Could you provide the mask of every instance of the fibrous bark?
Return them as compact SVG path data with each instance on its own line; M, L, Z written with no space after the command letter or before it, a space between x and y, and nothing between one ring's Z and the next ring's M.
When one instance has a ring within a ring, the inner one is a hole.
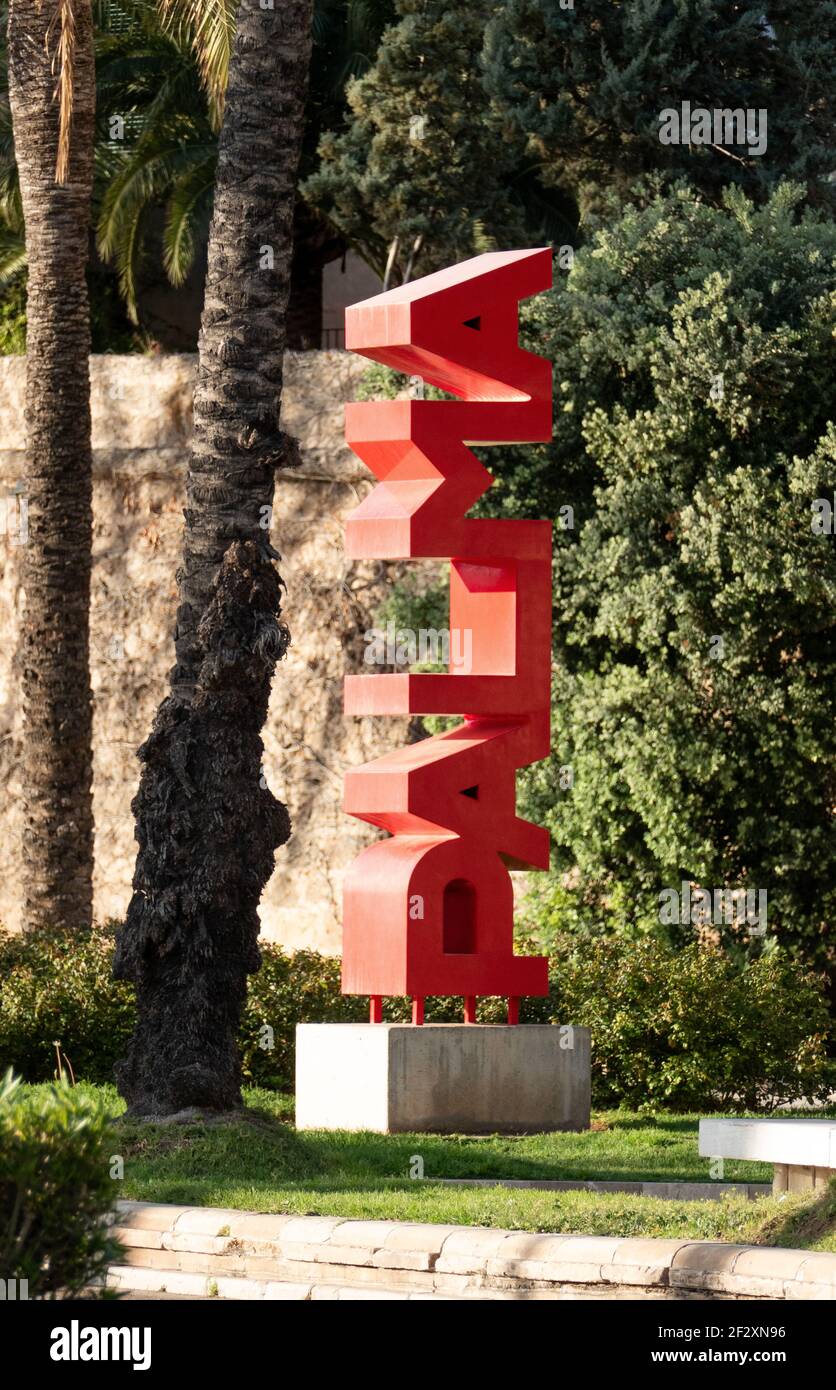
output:
M119 975L138 981L139 1019L127 1059L117 1067L118 1085L136 1112L152 1115L197 1106L227 1109L239 1103L240 1077L235 1037L249 973L258 968L258 897L273 868L274 849L289 837L289 818L260 775L263 750L260 732L265 720L273 671L290 638L279 620L280 580L273 564L251 540L230 545L215 582L213 597L199 625L198 642L202 655L192 702L168 698L159 709L152 733L138 753L144 769L134 806L139 844L133 897L119 944Z
M28 505L28 540L21 553L25 603L21 656L24 732L22 760L24 927L56 926L78 928L90 925L92 908L93 821L92 814L92 701L89 672L89 613L92 531L92 472L89 370L90 328L85 272L91 216L95 95L91 0L11 0L8 24L10 105L23 208L28 265L25 499ZM56 91L62 71L72 90L68 159L63 182L57 182L60 106Z
M287 811L270 793L263 778L261 737L273 671L290 639L280 619L281 582L268 539L276 467L295 463L298 453L279 427L295 189L310 52L312 0L283 0L270 10L255 0L241 0L220 141L194 411L194 434L189 470L171 693L158 712L151 735L140 751L143 772L134 806L139 848L132 901L117 943L114 973L137 984L138 1023L126 1059L117 1068L118 1085L133 1114L160 1115L194 1107L223 1110L240 1104L240 1073L236 1036L248 975L258 968L258 904L278 847L291 833Z
M264 541L273 495L275 468L286 463L287 446L279 421L293 237L295 190L310 54L311 0L283 0L272 10L261 9L257 0L244 0L240 8L219 148L194 408L194 433L186 496L186 527L175 640L178 663L172 673L172 690L188 700L198 663L196 632L225 550L234 539L249 537Z

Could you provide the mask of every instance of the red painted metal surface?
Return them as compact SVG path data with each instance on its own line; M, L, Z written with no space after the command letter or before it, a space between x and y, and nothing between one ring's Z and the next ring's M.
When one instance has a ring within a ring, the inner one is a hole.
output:
M380 481L346 522L346 553L352 558L449 558L451 663L448 674L413 673L348 676L345 685L346 714L464 714L464 722L450 732L416 743L346 774L344 810L390 833L362 852L345 875L343 911L343 993L410 996L421 1001L420 1022L424 995L464 995L466 1021L476 1022L476 996L509 995L509 1022L516 1022L519 996L547 994L547 959L514 956L511 868L548 868L549 833L516 815L516 770L548 755L551 640L551 524L545 521L477 520L465 514L493 481L470 444L549 440L552 432L551 364L518 344L518 301L551 285L551 250L489 253L348 308L345 347L439 386L459 398L452 401L405 400L348 404L345 439Z

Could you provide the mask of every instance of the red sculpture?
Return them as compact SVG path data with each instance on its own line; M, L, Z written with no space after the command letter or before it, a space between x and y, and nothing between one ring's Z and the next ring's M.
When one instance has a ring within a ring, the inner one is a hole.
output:
M547 959L513 955L513 890L507 868L548 868L549 832L516 816L515 770L547 756L550 748L551 524L546 521L468 519L465 514L493 481L468 443L550 440L552 434L551 363L518 345L518 304L552 284L550 249L489 253L351 306L346 312L346 348L426 380L462 399L453 401L400 400L346 405L346 440L381 481L346 521L346 552L352 558L444 557L450 559L450 647L471 651L468 671L451 663L449 674L412 673L348 676L344 687L348 714L464 714L464 724L347 772L344 810L391 833L362 852L347 872L344 888L342 991L371 996L371 1021L380 1021L383 995L411 995L415 1023L422 1022L425 995L463 994L466 1021L475 1023L477 995L508 995L510 1022L517 1022L519 996L547 994Z

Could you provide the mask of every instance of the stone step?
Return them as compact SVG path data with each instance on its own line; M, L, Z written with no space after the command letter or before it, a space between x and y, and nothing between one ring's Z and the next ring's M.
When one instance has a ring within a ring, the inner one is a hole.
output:
M445 1294L376 1285L367 1287L347 1284L305 1283L250 1278L239 1276L205 1276L200 1274L138 1268L133 1265L110 1266L108 1273L108 1286L136 1299L215 1299L222 1301L414 1300L455 1301L468 1295ZM513 1292L493 1291L484 1296L494 1299L514 1299L522 1296Z
M644 1239L525 1232L444 1225L313 1216L273 1215L212 1208L191 1208L122 1201L114 1233L124 1246L123 1262L112 1271L113 1287L161 1291L195 1297L275 1299L346 1298L542 1299L636 1297L806 1299L836 1298L836 1254L685 1239Z

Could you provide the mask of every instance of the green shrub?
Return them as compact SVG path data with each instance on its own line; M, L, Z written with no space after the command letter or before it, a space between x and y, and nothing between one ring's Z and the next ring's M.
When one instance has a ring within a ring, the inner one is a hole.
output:
M816 499L832 500L836 475L836 223L802 208L801 191L785 185L760 209L729 191L720 207L709 207L687 186L656 197L648 184L635 204L601 222L549 294L538 296L522 313L525 342L555 362L554 442L485 452L498 481L482 500L499 513L555 518L553 757L522 774L521 812L552 830L555 870L577 885L566 896L567 913L596 926L617 887L631 927L658 908L659 893L686 880L710 888L768 889L770 929L817 969L836 971L827 925L836 917L836 856L829 748L836 686L836 549L832 534L817 532Z
M362 1021L368 1018L368 1000L340 994L340 961L308 950L287 953L277 946L261 944L262 968L250 978L248 996L239 1036L244 1080L250 1084L278 1089L292 1089L294 1076L294 1047L295 1027L298 1022L341 1022Z
M133 989L121 982L113 982L110 971L114 940L112 929L103 928L86 933L44 932L0 935L0 1069L11 1066L28 1082L51 1081L56 1066L56 1042L69 1060L75 1076L96 1083L112 1081L113 1062L123 1053L134 1025L135 1015Z
M775 948L748 962L713 947L695 943L679 951L648 936L631 942L620 937L586 938L559 936L546 912L538 933L553 961L550 997L521 1001L521 1021L572 1023L592 1028L594 1097L598 1104L661 1105L677 1109L716 1107L770 1109L784 1100L822 1098L834 1082L824 1049L829 1017L818 978ZM12 1065L30 1082L51 1080L56 1066L56 1041L78 1077L95 1082L111 1081L114 1062L123 1054L135 1019L132 990L109 978L114 936L110 928L76 936L45 933L0 937L0 1068ZM239 1036L244 1082L273 1089L292 1090L294 1077L294 1033L297 1022L360 1022L368 1017L368 999L340 995L340 960L310 951L287 952L277 945L262 944L262 967L252 978ZM436 997L426 1000L426 1019L432 1023L462 1020L462 998ZM506 1001L493 998L479 1001L480 1022L504 1022ZM409 999L386 999L383 1014L388 1021L408 1021L412 1007ZM537 951L533 938L522 947Z
M656 1105L681 1111L707 1109L772 1111L781 1103L804 1099L812 1102L826 1099L836 1080L826 1047L830 1018L821 980L776 947L751 960L735 960L718 946L696 942L679 951L652 937L633 941L604 936L559 945L551 968L558 1021L591 1027L592 1037L593 1094L596 1104Z
M108 1117L101 1102L62 1081L40 1091L21 1093L20 1082L9 1070L0 1083L0 1278L28 1281L28 1297L54 1298L72 1297L104 1273L120 1249L107 1230L107 1220L116 1192L110 1173L111 1136Z

